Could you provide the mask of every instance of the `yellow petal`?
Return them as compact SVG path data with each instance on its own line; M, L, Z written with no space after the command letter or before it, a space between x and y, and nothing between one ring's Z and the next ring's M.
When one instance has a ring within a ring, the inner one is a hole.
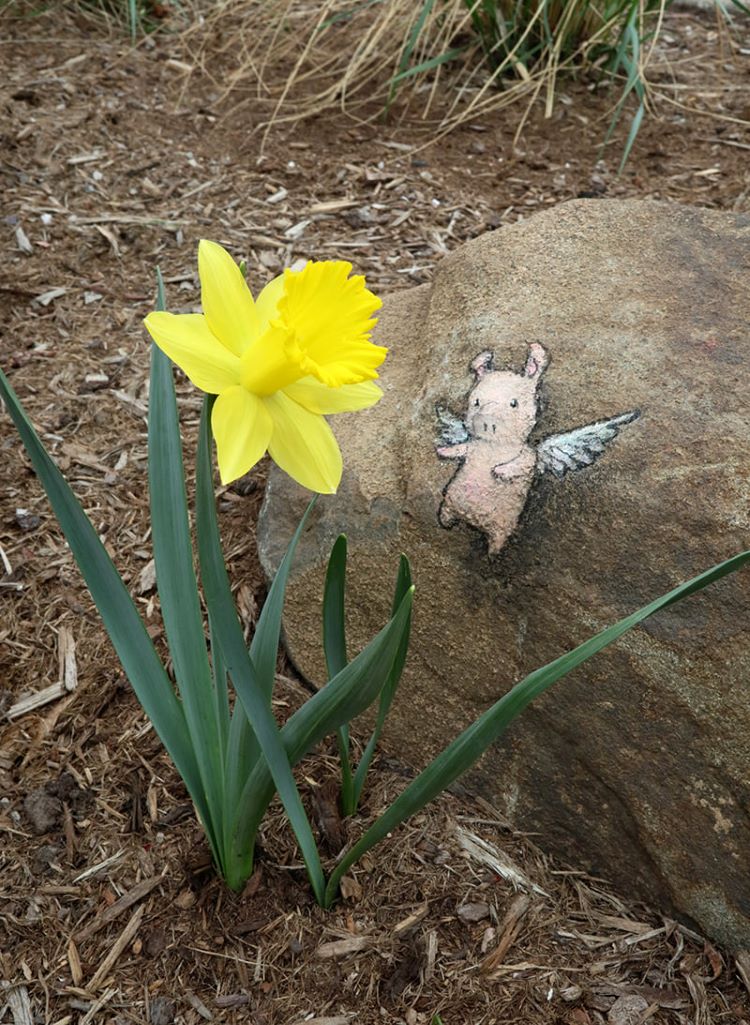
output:
M222 345L211 332L204 316L199 314L174 314L159 311L150 313L144 320L145 326L160 349L178 366L185 372L194 385L207 393L216 394L240 382L240 360Z
M269 396L304 376L305 372L301 365L304 355L294 343L293 338L279 321L274 321L249 347L243 354L241 359L242 371L242 383L248 390L260 396Z
M286 395L311 412L319 414L331 414L359 410L375 405L382 397L382 391L373 381L333 388L326 387L315 378L310 376L287 386L283 389Z
M342 470L342 458L337 442L329 426L323 417L310 412L280 392L262 400L273 420L273 432L268 447L272 459L297 482L312 491L322 493L334 493L340 481Z
M284 292L285 282L285 277L283 274L271 280L262 290L255 301L255 307L259 323L259 332L263 332L269 325L271 320L277 316L279 302Z
M305 374L312 374L330 388L377 378L377 368L385 358L388 349L370 343L369 334L377 322L372 315L381 305L380 300L366 288L363 276L349 277L351 264L341 261L309 262L301 272L285 271L285 290L278 307L279 319L304 357L302 367Z
M222 484L227 484L247 473L262 457L267 449L273 427L272 420L262 401L238 385L228 389L218 396L213 407L211 422L217 449L217 457Z
M223 345L236 355L240 355L258 333L258 319L252 296L238 266L228 252L216 243L206 240L200 240L198 255L202 307L210 329Z

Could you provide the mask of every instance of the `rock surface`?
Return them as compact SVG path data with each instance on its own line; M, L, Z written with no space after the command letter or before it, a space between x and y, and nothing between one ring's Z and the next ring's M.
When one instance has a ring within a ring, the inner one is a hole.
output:
M386 621L399 551L411 557L417 590L410 659L385 737L387 748L418 768L517 680L660 593L748 545L750 518L750 217L671 205L603 200L575 201L466 244L441 262L433 282L387 298L375 339L392 347L382 379L386 397L374 409L333 420L347 469L338 496L321 498L301 543L289 590L284 632L290 656L306 677L322 683L320 601L327 553L339 531L350 537L348 633L353 652ZM750 947L750 585L742 572L658 616L558 684L521 717L475 769L468 782L557 854L692 922L729 947ZM308 497L274 468L261 520L258 543L267 572L274 570Z

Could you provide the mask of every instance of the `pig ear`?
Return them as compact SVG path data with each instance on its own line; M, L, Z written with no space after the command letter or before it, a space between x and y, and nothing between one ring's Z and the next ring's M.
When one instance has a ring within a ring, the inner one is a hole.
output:
M525 376L532 378L539 378L548 364L549 357L545 349L539 343L532 343L529 347L529 352L524 371Z
M490 351L486 351L477 355L470 365L471 369L474 373L477 379L481 378L484 374L493 369L494 361L494 354Z

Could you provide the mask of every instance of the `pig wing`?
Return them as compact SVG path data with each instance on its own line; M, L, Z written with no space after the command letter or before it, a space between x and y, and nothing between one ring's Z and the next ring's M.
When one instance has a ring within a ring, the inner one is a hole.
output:
M541 441L537 447L537 462L536 467L538 472L551 471L556 477L561 478L569 471L583 468L594 463L604 451L606 447L618 434L621 428L632 422L640 416L640 411L634 410L609 419L596 422L565 433L554 435Z
M462 444L469 440L469 433L463 420L458 417L445 407L437 405L436 410L437 417L440 423L440 436L435 443L444 447Z

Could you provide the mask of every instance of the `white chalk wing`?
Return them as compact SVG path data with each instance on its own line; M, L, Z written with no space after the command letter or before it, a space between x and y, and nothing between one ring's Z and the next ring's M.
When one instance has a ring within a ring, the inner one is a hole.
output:
M551 471L557 478L562 478L568 471L580 469L594 463L604 451L606 447L618 434L621 428L638 418L640 414L637 409L606 420L600 421L544 439L537 447L537 472Z
M463 420L458 417L445 407L437 405L436 412L440 425L441 436L437 440L439 445L446 446L457 445L468 441L469 437L469 433Z

